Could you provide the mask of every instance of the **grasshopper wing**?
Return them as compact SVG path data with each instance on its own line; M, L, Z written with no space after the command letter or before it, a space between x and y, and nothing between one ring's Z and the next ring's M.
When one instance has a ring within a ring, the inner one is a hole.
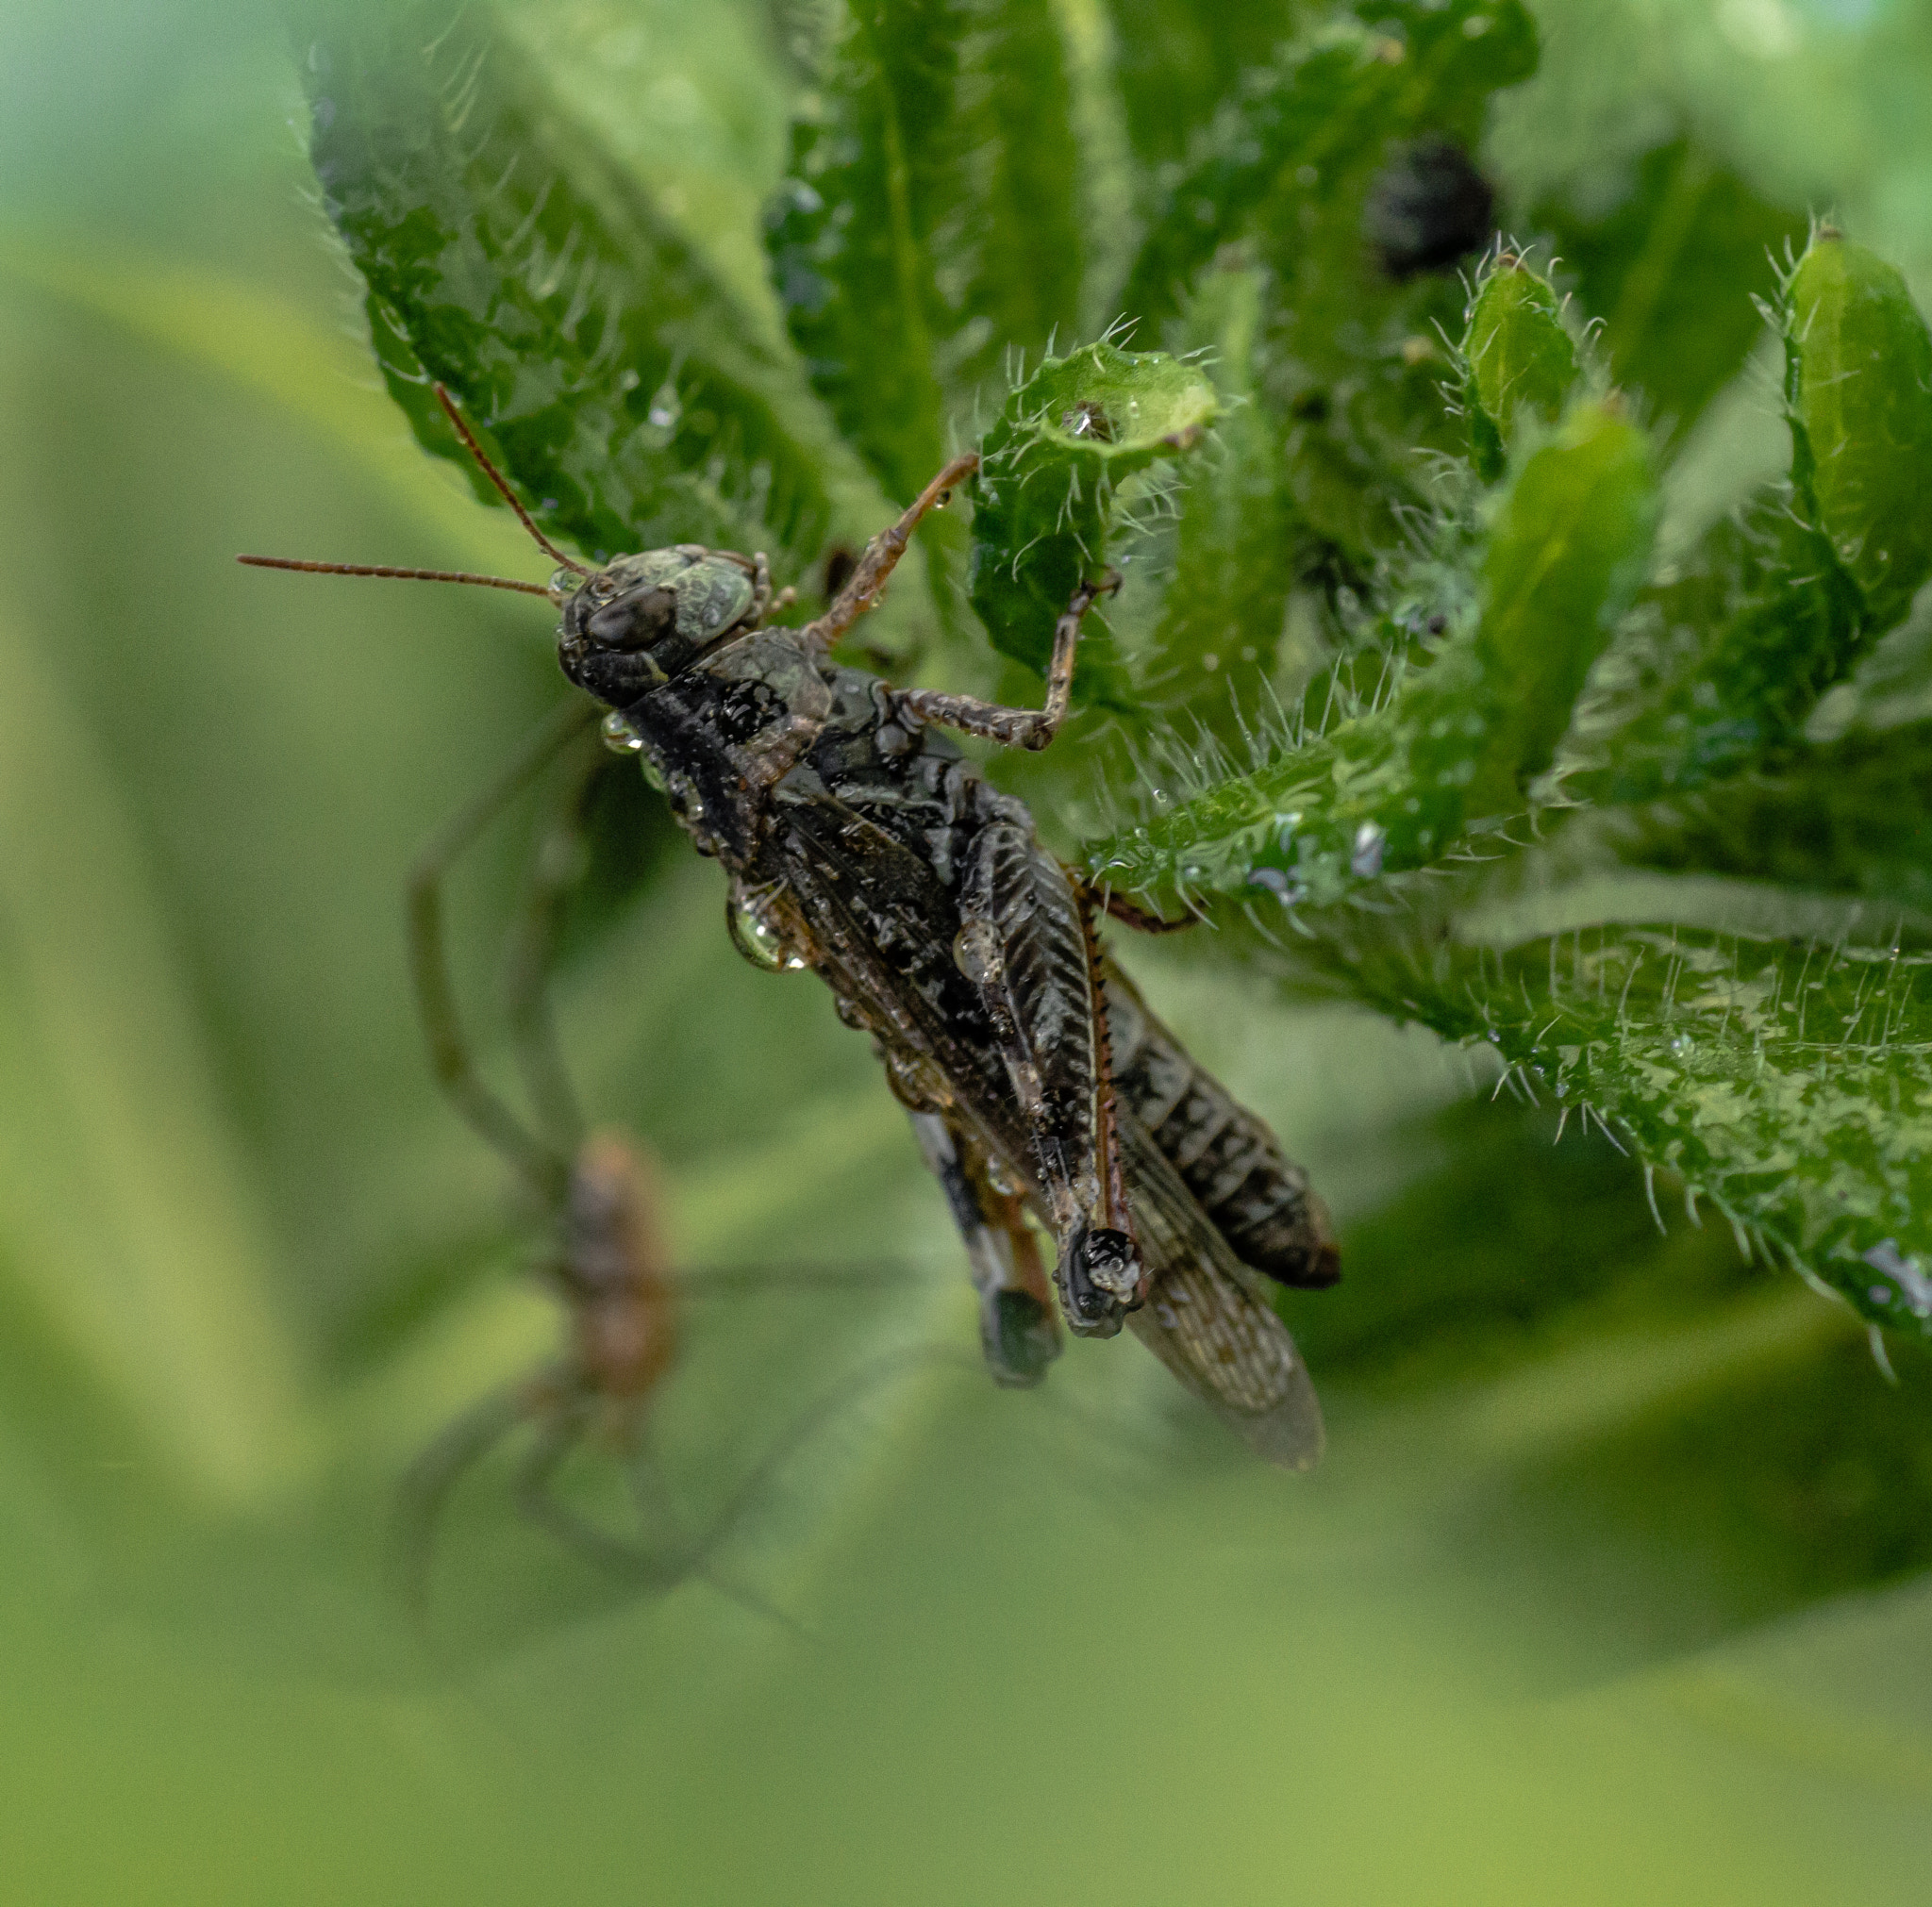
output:
M1325 1435L1319 1400L1292 1338L1244 1268L1139 1120L1123 1108L1118 1115L1137 1237L1152 1278L1147 1302L1128 1318L1129 1327L1180 1382L1235 1429L1259 1456L1289 1468L1308 1469L1321 1456Z

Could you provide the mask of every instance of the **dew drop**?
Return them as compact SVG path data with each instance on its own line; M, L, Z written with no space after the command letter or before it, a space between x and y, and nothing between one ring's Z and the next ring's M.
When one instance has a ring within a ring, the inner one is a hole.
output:
M1373 878L1381 872L1386 840L1386 832L1378 823L1364 821L1357 830L1352 847L1351 871L1358 877Z
M612 710L604 717L600 731L606 747L615 754L629 755L641 755L644 747L643 738L621 711Z
M1003 974L1004 963L996 933L988 921L970 919L959 930L953 942L953 957L960 971L977 986L987 987L997 983Z
M735 947L749 963L764 970L775 972L803 970L807 964L761 908L736 888L726 901L726 927Z

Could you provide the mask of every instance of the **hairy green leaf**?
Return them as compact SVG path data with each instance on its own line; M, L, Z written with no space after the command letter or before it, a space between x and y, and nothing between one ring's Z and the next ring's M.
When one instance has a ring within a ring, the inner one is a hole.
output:
M1115 73L1134 151L1150 168L1175 165L1185 158L1190 137L1235 90L1245 73L1267 64L1311 9L1300 0L1232 0L1226 5L1204 5L1201 0L1109 0L1115 45Z
M1079 158L1071 125L1067 63L1055 10L1017 0L854 0L844 8L824 74L794 125L791 166L769 214L767 239L788 323L815 387L895 501L909 502L942 461L951 414L1013 349L1038 352L1076 323L1086 247L1077 214Z
M1845 677L1907 604L1932 566L1932 538L1918 502L1932 475L1932 339L1894 271L1824 228L1787 281L1783 313L1792 452L1790 497L1773 494L1710 530L1681 575L1660 582L1647 605L1648 618L1607 672L1603 702L1579 728L1584 771L1565 778L1566 795L1628 803L1700 788L1754 767L1775 769L1825 689Z
M1932 917L1932 730L1923 721L1874 732L1856 730L1824 746L1803 745L1785 754L1775 772L1740 775L1692 799L1640 809L1623 821L1615 837L1625 860L1674 871L1709 871L1770 881L1790 888L1852 893L1888 906Z
M1460 353L1465 365L1464 392L1472 458L1480 476L1493 482L1507 466L1507 448L1519 419L1528 415L1550 424L1557 418L1580 370L1575 347L1562 323L1559 302L1552 287L1510 255L1504 255L1485 274L1470 305Z
M1215 390L1197 368L1157 353L1129 353L1097 342L1066 357L1048 358L1012 393L984 440L975 493L970 580L972 602L1000 652L1044 674L1051 655L1055 623L1082 582L1098 581L1107 568L1109 540L1125 502L1120 487L1137 474L1195 447L1219 410ZM1109 643L1083 639L1075 683L1079 699L1130 707L1124 671Z
M1555 438L1524 459L1491 531L1485 570L1486 600L1476 637L1476 652L1494 688L1490 759L1522 783L1547 766L1587 675L1632 599L1649 556L1657 512L1656 481L1648 439L1615 407L1585 403L1572 412Z
M1403 669L1385 704L1308 742L1294 735L1278 757L1245 774L1197 773L1193 798L1089 850L1096 874L1118 887L1145 892L1267 888L1291 909L1325 906L1379 880L1441 860L1478 821L1493 825L1524 808L1523 784L1547 762L1586 673L1629 599L1648 552L1656 513L1655 481L1646 436L1614 410L1590 404L1574 409L1557 437L1527 457L1495 507L1485 545L1470 565L1477 587L1471 602L1417 670Z
M1396 0L1393 4L1317 30L1292 44L1272 67L1247 75L1240 96L1220 111L1178 174L1162 190L1123 296L1126 316L1154 327L1177 309L1188 285L1220 245L1254 228L1291 258L1307 208L1348 201L1358 210L1366 176L1392 141L1442 132L1472 138L1489 91L1524 77L1535 63L1535 30L1517 0Z
M1793 516L1788 497L1776 494L1714 525L1684 570L1648 591L1638 626L1606 663L1600 703L1577 724L1578 755L1591 765L1564 778L1565 796L1607 802L1639 802L1719 782L1791 746L1823 690L1842 676L1864 650L1866 627L1857 595L1839 568L1824 537Z
M1787 390L1793 441L1793 480L1803 508L1830 539L1834 554L1861 593L1874 634L1896 622L1932 567L1932 518L1925 506L1932 480L1932 337L1896 270L1824 226L1801 258L1787 286Z
M1462 946L1354 948L1337 955L1356 994L1448 1036L1491 1043L1524 1090L1597 1118L1647 1166L1680 1175L1690 1205L1707 1200L1738 1228L1740 1245L1759 1247L1835 1288L1866 1318L1932 1335L1932 1235L1920 1188L1932 1155L1932 954L1725 939L1713 935L1626 929L1565 936L1497 953Z
M1243 708L1254 713L1274 666L1298 554L1298 520L1285 482L1279 422L1256 400L1256 366L1263 289L1258 267L1212 273L1202 283L1190 309L1190 329L1210 351L1209 369L1225 408L1212 441L1194 464L1180 497L1172 564L1149 662L1156 689L1226 738Z
M757 343L758 327L630 176L573 122L531 61L508 57L480 6L452 21L438 9L417 5L389 14L359 8L326 16L308 58L313 158L327 209L365 282L371 333L388 386L427 448L464 459L429 390L440 379L456 393L541 523L595 557L683 539L768 549L798 565L815 556L832 522L821 438L789 367ZM473 469L478 495L494 497Z

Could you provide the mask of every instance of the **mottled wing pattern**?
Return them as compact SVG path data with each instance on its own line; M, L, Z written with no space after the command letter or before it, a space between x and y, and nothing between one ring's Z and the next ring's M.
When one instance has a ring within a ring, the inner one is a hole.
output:
M1128 1318L1129 1326L1177 1379L1240 1433L1256 1453L1290 1468L1309 1468L1320 1457L1325 1435L1318 1398L1291 1336L1273 1309L1249 1285L1249 1276L1138 1119L1124 1109L1118 1115L1136 1235L1152 1278L1147 1302Z
M873 1017L874 1031L903 1050L929 1057L951 1088L974 1094L981 1074L974 1053L956 1035L958 1017L945 996L951 988L969 1001L972 989L953 967L949 949L930 947L922 928L937 910L934 871L890 834L836 798L823 794L786 804L787 825L776 837L771 871L793 896L821 964L836 989L863 1001Z

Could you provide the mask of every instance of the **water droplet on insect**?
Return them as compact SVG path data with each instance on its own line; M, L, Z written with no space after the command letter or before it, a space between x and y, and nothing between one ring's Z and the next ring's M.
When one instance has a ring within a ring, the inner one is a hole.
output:
M726 903L727 928L735 947L749 963L769 972L802 970L807 964L765 913L755 903L735 890Z
M963 974L976 985L984 987L995 984L1003 974L1003 960L996 933L989 922L972 919L962 926L953 940L953 954L956 964Z
M611 752L621 755L638 755L642 753L644 746L643 739L621 711L612 710L604 717L600 730L605 744Z
M647 755L641 758L641 772L645 783L659 794L668 794L668 787L665 777L654 760Z

